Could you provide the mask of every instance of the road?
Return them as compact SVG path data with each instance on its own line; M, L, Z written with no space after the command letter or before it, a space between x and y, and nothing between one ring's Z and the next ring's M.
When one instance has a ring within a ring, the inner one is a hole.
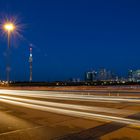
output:
M11 140L12 139L16 140L20 139L26 140L31 139L29 140L64 139L101 139L109 139L114 133L125 128L128 131L134 131L135 138L140 138L140 96L134 96L133 97L127 96L104 96L103 94L97 95L92 94L87 92L69 92L38 91L14 90L0 90L0 113L1 117L0 124L0 139L7 140ZM119 137L125 137L125 133L124 133ZM126 132L126 136L131 137Z

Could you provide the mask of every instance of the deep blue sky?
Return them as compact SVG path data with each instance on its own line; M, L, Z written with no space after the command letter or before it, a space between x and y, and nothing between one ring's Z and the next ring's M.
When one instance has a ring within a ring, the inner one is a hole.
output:
M98 69L102 67L113 70L120 74L126 74L129 69L136 69L140 68L140 0L0 0L0 17L7 15L17 16L19 21L24 24L24 28L21 33L24 37L24 39L16 39L16 42L12 44L11 53L11 72L12 74L11 79L16 80L29 80L29 66L28 62L29 50L29 45L31 42L34 46L33 51L33 78L35 81L62 80L68 79L72 77L84 77L84 72L93 69ZM3 80L5 77L5 71L6 59L5 55L6 47L6 39L0 36L0 76Z

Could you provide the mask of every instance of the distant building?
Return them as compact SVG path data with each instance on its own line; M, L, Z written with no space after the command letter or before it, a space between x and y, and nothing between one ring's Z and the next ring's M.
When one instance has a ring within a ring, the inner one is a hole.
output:
M136 82L140 82L140 70L136 70L134 71L130 70L128 73L128 80L131 81Z
M85 79L87 81L95 81L96 80L97 72L95 71L88 71L90 72L86 72Z
M129 70L128 73L128 81L131 82L133 81L133 70Z
M80 78L73 78L69 81L74 82L81 82Z
M94 71L90 71L86 72L85 79L87 81L94 81L99 80L97 81L111 80L115 80L116 76L115 75L112 71L109 71L105 69L100 69L99 71L95 71L94 69Z
M105 69L100 69L97 76L97 79L102 81L103 80L107 80L107 70Z

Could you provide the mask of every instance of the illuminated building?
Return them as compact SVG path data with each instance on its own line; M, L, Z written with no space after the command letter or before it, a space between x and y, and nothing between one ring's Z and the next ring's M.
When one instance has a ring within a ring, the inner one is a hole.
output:
M136 71L131 71L131 74L129 70L129 76L128 79L131 75L131 78L132 76L131 81L136 82L140 82L140 70L134 70Z
M88 71L90 72L86 72L86 78L85 76L86 81L92 81L96 80L97 72L95 71Z

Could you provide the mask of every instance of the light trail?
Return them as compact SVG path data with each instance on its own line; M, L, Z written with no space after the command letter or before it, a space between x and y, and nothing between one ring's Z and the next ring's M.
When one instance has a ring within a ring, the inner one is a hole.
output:
M48 99L52 99L69 100L86 101L104 102L121 103L119 102L134 103L140 103L140 98L138 98L120 97L112 96L114 97L110 96L112 97L104 96L91 95L87 95L71 94L63 94L66 92L61 93L57 92L59 93L47 91L23 91L9 90L11 91L5 90L0 90L0 95L13 95L11 96L15 95L17 96L32 97Z
M81 110L85 111L100 112L109 113L113 114L117 114L128 115L134 113L132 114L136 113L136 111L124 110L116 109L112 108L114 109L103 107L97 107L89 106L79 105L75 105L63 103L50 102L46 101L41 101L29 99L18 98L16 97L0 96L0 99L7 99L9 100L21 102L33 104L47 106L49 106L57 108L64 108L68 109Z
M92 119L90 120L96 119L100 120L111 121L127 124L131 125L133 127L138 127L136 126L140 127L140 121L138 120L130 119L126 118L118 117L111 116L98 114L86 112L73 110L65 109L58 108L52 107L48 107L40 105L33 104L29 103L19 102L21 101L16 101L8 99L0 99L0 101L5 103L12 104L17 106L28 107L26 108L36 109L38 110L50 112L58 114L67 115L75 117L79 117L87 119Z

